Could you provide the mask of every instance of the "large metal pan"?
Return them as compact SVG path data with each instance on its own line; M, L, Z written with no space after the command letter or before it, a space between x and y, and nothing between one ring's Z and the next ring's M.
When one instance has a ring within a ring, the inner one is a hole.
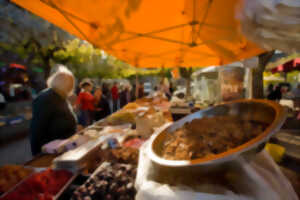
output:
M237 157L242 156L247 159L261 151L268 139L280 129L286 119L287 113L283 107L273 101L263 100L256 100L239 100L220 105L203 110L197 112L187 116L184 118L157 132L151 140L151 144L149 146L150 159L160 165L170 167L188 167L193 166L202 167L206 169L211 169L226 166L222 164L228 164L232 161L236 160ZM162 147L165 141L167 134L171 134L176 130L182 127L186 123L198 118L219 116L223 116L226 115L237 115L245 119L266 123L268 126L265 131L255 138L242 145L222 153L198 159L190 160L167 160L162 157Z

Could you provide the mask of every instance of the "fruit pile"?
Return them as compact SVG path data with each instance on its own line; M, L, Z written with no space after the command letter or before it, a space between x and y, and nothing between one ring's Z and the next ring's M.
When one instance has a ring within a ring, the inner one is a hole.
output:
M87 181L84 185L80 186L74 193L72 200L79 200L86 199L90 200L94 199L117 200L135 200L136 190L134 187L134 183L136 175L136 167L126 164L115 164L104 162Z
M23 166L13 165L6 165L1 167L0 168L0 195L6 192L13 187L18 183L28 176L33 173L33 170L28 168L24 168Z
M45 171L33 174L32 176L27 179L21 184L14 189L16 190L14 190L3 197L0 200L15 200L13 199L20 200L52 200L55 195L59 192L72 176L72 173L65 170L57 170L47 169Z

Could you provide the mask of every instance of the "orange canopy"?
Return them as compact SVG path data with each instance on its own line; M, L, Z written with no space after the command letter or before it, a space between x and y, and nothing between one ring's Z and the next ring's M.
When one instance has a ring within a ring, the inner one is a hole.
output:
M198 66L221 65L257 55L258 54L264 52L240 34L239 29L239 23L235 17L235 9L240 0L11 0L16 4L49 21L67 31L91 43L116 57L137 67L159 67Z

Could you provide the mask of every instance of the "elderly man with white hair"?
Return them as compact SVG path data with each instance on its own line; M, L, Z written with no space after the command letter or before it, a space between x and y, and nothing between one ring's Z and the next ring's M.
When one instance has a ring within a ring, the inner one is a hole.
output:
M38 96L33 102L33 117L31 123L31 133L30 137L32 154L35 155L41 153L41 147L45 144L53 140L59 139L63 139L67 138L71 136L75 133L77 121L76 116L68 100L68 98L73 92L75 81L73 74L65 66L60 65L56 71L49 78L47 82L48 88L40 92Z

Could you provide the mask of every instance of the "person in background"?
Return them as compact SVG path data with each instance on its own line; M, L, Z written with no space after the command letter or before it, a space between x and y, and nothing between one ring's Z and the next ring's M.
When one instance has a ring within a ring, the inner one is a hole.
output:
M290 98L291 91L290 93L289 90L288 86L281 86L281 89L282 99L286 99Z
M133 84L131 88L131 93L130 94L131 98L131 102L135 101L136 99L136 84Z
M79 109L79 124L85 127L89 125L93 122L93 114L95 107L94 108L95 100L95 99L91 92L93 88L93 84L90 80L86 79L80 83L81 90L77 98L77 103L76 101L77 106Z
M95 100L95 120L97 121L102 119L106 117L110 114L110 110L108 100L106 96L103 93L101 89L102 88L97 87L95 90L94 94Z
M300 100L300 83L298 83L297 88L296 88L292 90L292 94L294 98L299 98Z
M138 83L136 87L136 99L143 98L144 96L144 88L143 84Z
M274 90L274 85L271 83L268 87L267 92L267 96L269 96Z
M110 88L108 84L106 83L102 83L102 93L106 98L109 104L109 109L111 114L112 112L112 101L111 92L109 88Z
M73 74L64 66L60 65L55 73L48 78L47 82L48 88L40 92L37 97L33 102L32 111L33 115L30 127L30 139L32 154L35 155L39 154L43 145L53 140L60 139L65 139L71 136L75 133L77 121L75 113L73 111L72 107L68 101L68 98L73 92L75 81Z
M131 102L132 101L131 94L131 89L132 89L130 84L126 85L126 97L127 103Z
M111 93L113 106L113 112L116 112L118 109L119 93L117 82L116 81L111 89Z
M120 95L120 108L124 107L127 103L126 92L126 90L125 85L121 85L120 90L121 88Z
M292 90L291 95L293 99L294 103L294 107L300 109L300 83L298 83L297 88L296 88ZM300 112L299 112L298 116L297 120L298 118L300 121Z
M270 93L267 98L270 100L278 100L278 101L282 98L281 87L280 86L276 86L275 90Z
M169 89L169 85L167 79L165 79L161 81L160 86L160 91L164 94L165 94L168 99L170 100L172 95L171 94Z
M144 84L140 84L139 87L139 98L143 98L145 96L144 91Z
M110 91L108 85L105 83L103 83L102 86L102 94L106 96L107 99L111 98L110 97Z
M122 108L131 101L130 86L128 85L123 85L122 87L122 91L120 93L120 108Z

